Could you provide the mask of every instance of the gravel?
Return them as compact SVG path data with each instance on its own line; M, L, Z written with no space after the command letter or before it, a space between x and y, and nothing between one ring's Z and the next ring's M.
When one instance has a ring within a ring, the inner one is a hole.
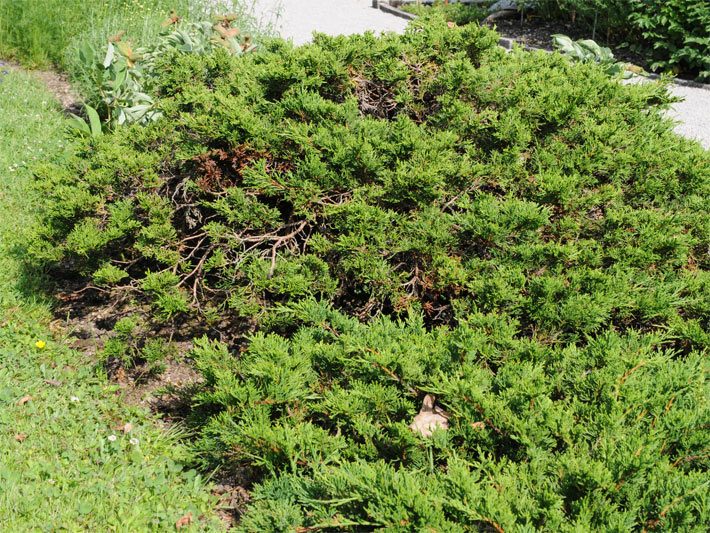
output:
M361 33L369 30L377 33L387 31L402 32L407 25L407 21L372 8L372 0L252 0L254 12L262 20L266 19L282 37L293 40L294 44L302 44L311 40L313 31L334 35ZM676 132L686 137L699 141L706 149L710 149L710 85L699 85L695 86L673 85L672 92L684 100L674 105L669 115L677 121Z
M710 149L710 86L685 86L675 84L672 88L672 93L676 96L683 97L684 101L674 104L673 108L669 114L677 123L675 130L680 135L699 141L706 149Z
M690 82L682 82L671 85L670 90L673 95L683 100L674 104L667 114L676 123L675 132L682 136L698 141L705 149L710 149L710 85ZM652 83L653 79L635 77L623 83Z
M344 35L360 33L370 30L378 33L387 31L402 32L407 25L407 21L372 8L372 0L255 0L254 6L255 13L265 16L272 21L274 28L282 37L293 40L294 44L302 44L310 41L314 31L334 35Z

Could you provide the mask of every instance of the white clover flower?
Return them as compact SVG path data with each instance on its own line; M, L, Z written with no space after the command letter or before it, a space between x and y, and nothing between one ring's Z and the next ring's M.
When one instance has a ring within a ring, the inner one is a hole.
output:
M53 485L57 482L53 479L48 479L47 482L48 484Z
M113 442L117 440L117 436L113 434L111 435L110 435L106 438L111 442Z
M131 445L135 445L134 446L139 444L139 439L135 438L131 438L129 441Z
M71 402L78 402L81 400L76 396L71 396L70 399Z

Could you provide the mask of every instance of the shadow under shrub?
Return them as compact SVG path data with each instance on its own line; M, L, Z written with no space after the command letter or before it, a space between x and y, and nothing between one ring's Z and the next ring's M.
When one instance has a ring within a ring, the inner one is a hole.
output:
M689 528L706 522L707 412L704 380L710 279L708 275L710 156L696 144L677 137L660 113L668 98L660 85L621 86L593 65L573 65L557 54L501 52L495 33L473 26L449 28L441 18L416 21L404 36L317 37L313 45L296 48L277 40L247 58L179 56L164 63L158 91L163 120L88 141L71 164L40 169L38 183L45 196L45 217L31 246L35 260L65 275L82 276L115 296L153 305L155 320L191 320L224 333L225 344L204 338L192 354L207 382L195 402L215 414L205 424L197 447L206 463L251 470L259 484L241 527L252 532L315 527L359 531L383 527L413 531L429 525L440 530ZM449 413L449 429L425 440L407 428L428 393Z

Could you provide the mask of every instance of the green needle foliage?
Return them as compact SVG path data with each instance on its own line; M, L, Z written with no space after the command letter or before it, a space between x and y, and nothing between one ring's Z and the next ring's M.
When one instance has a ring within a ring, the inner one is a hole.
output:
M236 58L224 53L166 58L156 90L162 121L86 140L72 162L40 168L38 183L46 202L45 216L31 244L33 259L59 274L77 276L117 297L152 306L152 319L219 333L223 342L202 338L192 354L206 382L195 400L202 426L198 449L205 463L248 474L255 496L240 526L246 531L390 529L394 531L563 530L704 530L708 522L708 414L706 385L710 283L708 273L710 157L698 144L677 137L661 112L669 98L661 85L622 86L593 64L574 65L558 54L499 51L496 33L471 25L451 28L439 17L416 20L404 36L317 37L314 44L296 49L280 40L265 44L260 52ZM426 439L408 427L427 393L449 414L449 427Z

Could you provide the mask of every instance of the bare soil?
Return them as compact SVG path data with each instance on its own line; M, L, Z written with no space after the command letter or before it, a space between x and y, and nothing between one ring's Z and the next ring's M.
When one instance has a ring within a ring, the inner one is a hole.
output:
M66 113L77 113L81 108L81 99L76 91L74 91L66 75L50 70L28 70L16 63L8 61L0 60L0 70L22 70L33 76L45 85L48 90L56 99L60 104Z
M567 22L561 21L550 21L532 16L525 17L522 21L518 15L510 18L500 18L494 21L495 29L504 37L509 38L526 47L536 48L553 51L552 38L553 34L564 34L576 40L581 39L592 39L592 35L590 31L575 24L571 21ZM628 47L619 42L609 41L606 36L597 34L594 39L599 44L610 48L618 60L634 64L648 70L650 64L648 60Z
M79 282L65 282L56 295L59 303L55 310L56 319L52 324L53 330L72 339L71 346L85 354L90 364L104 365L110 379L121 388L116 393L126 403L148 409L157 416L157 422L166 428L178 425L189 428L199 424L200 414L193 409L193 397L203 382L203 378L195 369L189 357L193 345L190 340L197 332L188 324L177 324L158 327L151 333L162 338L171 338L175 350L173 356L165 360L162 372L152 372L149 366L139 364L128 369L116 361L103 362L99 355L107 339L114 335L112 330L117 320L130 314L149 315L149 309L142 308L137 304L94 289L78 288L86 285ZM212 491L218 500L216 511L227 529L234 526L244 512L250 499L249 493L254 475L250 469L233 465L226 475L219 471L214 474Z
M107 340L114 335L113 328L118 320L129 315L149 316L149 309L140 306L124 298L117 298L112 294L93 288L80 287L82 282L67 282L56 294L58 304L55 310L58 325L72 341L71 346L87 355L97 364L105 364L108 376L121 388L120 393L126 402L149 409L160 416L162 421L168 425L184 418L188 410L189 398L202 381L200 374L194 370L187 357L192 347L188 331L182 331L179 325L154 328L149 324L141 334L141 338L153 335L172 340L173 355L164 361L164 369L160 372L154 372L148 365L138 364L127 369L118 361L100 362L99 355Z
M69 112L76 113L81 108L81 100L79 96L73 89L66 75L50 70L29 70L25 69L20 65L11 61L0 60L0 70L22 70L33 76L43 83L61 105L65 112Z
M48 89L60 103L65 112L77 113L80 109L81 105L81 100L79 96L73 89L66 75L49 70L37 70L30 73L38 78Z

